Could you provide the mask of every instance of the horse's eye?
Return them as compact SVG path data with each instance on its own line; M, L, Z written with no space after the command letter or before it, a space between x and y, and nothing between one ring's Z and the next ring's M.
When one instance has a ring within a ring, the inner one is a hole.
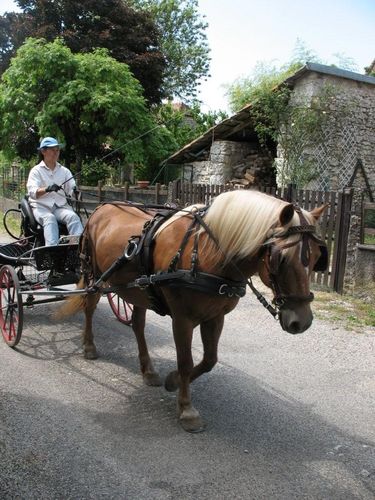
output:
M284 265L286 261L286 256L282 254L281 254L280 258L279 263L280 266Z

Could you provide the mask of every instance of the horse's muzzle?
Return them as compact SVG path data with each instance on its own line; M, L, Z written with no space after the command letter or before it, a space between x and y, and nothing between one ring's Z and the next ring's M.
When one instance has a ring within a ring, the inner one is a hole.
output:
M308 329L312 325L313 315L309 306L296 309L292 309L284 308L280 310L279 315L279 320L282 328L289 333L293 334L297 334L302 333Z

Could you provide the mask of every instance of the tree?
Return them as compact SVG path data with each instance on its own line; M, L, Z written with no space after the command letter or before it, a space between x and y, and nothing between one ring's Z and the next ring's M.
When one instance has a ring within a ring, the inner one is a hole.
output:
M153 112L156 122L164 126L170 131L176 142L176 149L180 148L206 132L209 129L227 117L226 113L222 111L216 112L203 113L197 101L190 107L186 105L169 102L156 107Z
M161 51L158 38L159 34L156 26L150 15L145 11L137 11L121 0L81 0L77 2L73 0L17 0L18 6L24 11L20 14L8 13L0 17L0 73L4 72L9 65L10 60L27 37L43 38L50 42L60 36L74 53L89 52L96 48L106 48L111 56L120 62L128 64L133 74L140 82L144 90L144 95L149 103L158 103L163 96L161 87L165 65L164 57Z
M366 74L371 76L375 76L375 58L368 67L365 67L365 72Z
M177 97L186 101L191 101L196 97L200 81L208 77L210 60L206 32L207 24L198 12L198 0L130 0L131 4L151 14L160 31L160 37L161 48L167 62L163 82L164 94L169 98Z
M74 162L79 171L84 161L92 162L101 157L119 158L123 161L143 168L149 167L151 176L161 159L165 158L175 148L175 141L166 129L157 127L145 103L140 84L133 76L127 66L110 57L105 49L98 49L92 53L74 54L59 38L49 44L43 39L29 39L18 51L7 71L3 74L0 86L0 147L11 157L17 154L22 158L30 158L35 155L40 136L53 135L66 144L64 152L66 165Z

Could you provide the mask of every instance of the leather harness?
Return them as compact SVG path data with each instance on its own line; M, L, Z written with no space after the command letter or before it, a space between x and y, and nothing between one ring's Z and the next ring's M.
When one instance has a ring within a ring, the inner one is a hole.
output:
M207 273L198 270L198 243L197 228L200 224L206 231L210 238L218 245L217 241L203 219L208 207L204 207L198 210L189 212L192 217L192 221L181 242L179 248L170 263L168 270L153 274L153 256L154 236L157 230L175 213L182 210L158 207L156 214L144 224L141 235L133 236L129 239L128 244L123 253L94 283L88 290L88 294L100 291L116 291L119 287L101 289L102 283L108 280L111 275L136 257L140 276L132 282L120 287L123 288L139 288L146 291L151 304L151 308L161 316L169 313L168 307L159 289L160 286L177 287L183 287L210 294L226 297L243 297L246 293L246 285L248 285L261 303L273 316L277 317L280 309L288 300L301 301L313 301L313 294L303 297L282 294L278 285L277 278L282 250L297 244L302 240L301 261L304 266L309 264L310 256L309 237L318 242L321 250L321 256L313 270L324 270L327 264L327 252L325 243L315 235L315 226L308 224L299 207L295 207L302 225L292 227L280 233L275 234L264 242L260 250L262 254L265 250L269 255L271 284L275 297L273 301L276 307L272 306L256 289L252 283L251 278L235 281ZM190 269L186 270L177 268L188 241L195 230L195 234ZM276 240L285 239L293 234L301 234L301 239L282 245L276 245ZM82 253L81 257L87 272L90 260L86 253ZM126 202L121 202L128 206L132 206L149 213L146 208ZM234 268L242 275L237 266L233 264ZM112 202L113 205L119 205L119 202Z

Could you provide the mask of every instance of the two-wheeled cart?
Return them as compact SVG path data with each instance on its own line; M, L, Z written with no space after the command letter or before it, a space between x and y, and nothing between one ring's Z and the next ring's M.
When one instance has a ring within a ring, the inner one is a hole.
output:
M24 308L31 308L38 304L42 304L64 300L68 296L75 293L82 293L66 286L77 284L79 277L79 264L78 237L62 235L58 245L45 247L42 229L35 220L26 196L21 201L18 209L11 209L6 212L3 219L4 226L12 241L0 245L0 326L4 341L11 347L16 346L21 339L24 321ZM115 293L109 290L106 294L110 307L118 320L127 325L131 325L132 311L132 306L122 299ZM20 229L16 234L12 229L11 220L16 216L20 221ZM64 233L65 228L61 227L60 234Z

